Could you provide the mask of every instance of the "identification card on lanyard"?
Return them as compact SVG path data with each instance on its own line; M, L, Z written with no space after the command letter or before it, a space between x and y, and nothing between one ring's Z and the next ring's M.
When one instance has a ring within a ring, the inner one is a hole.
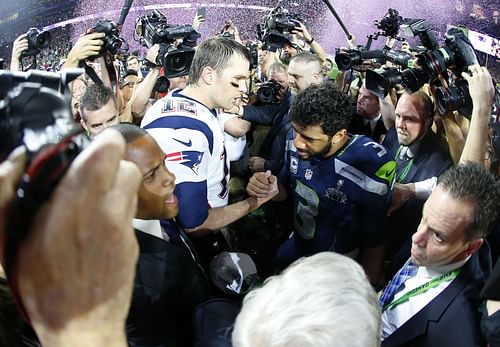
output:
M456 278L460 271L461 270L457 269L449 272L433 279L411 290L396 300L395 300L388 304L383 307L382 311L390 310L402 303L406 302L412 297L422 294L428 291L429 289L434 288L445 282L451 281Z
M400 177L396 177L396 182L398 183L402 183L408 174L413 164L413 158L411 158L401 172L399 176ZM398 158L401 152L403 146L400 146L397 151L395 158Z

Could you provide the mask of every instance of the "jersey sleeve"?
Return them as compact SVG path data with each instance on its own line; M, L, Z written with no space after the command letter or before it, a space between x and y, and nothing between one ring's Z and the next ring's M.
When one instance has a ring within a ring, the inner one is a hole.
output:
M371 179L379 184L383 188L377 191L364 191L363 197L360 201L359 216L361 235L361 244L369 248L377 247L383 245L387 240L387 213L390 206L392 195L392 188L394 180L394 175L396 166L396 162L392 160L388 154L384 154L383 156L374 158L370 169L368 169L368 173Z

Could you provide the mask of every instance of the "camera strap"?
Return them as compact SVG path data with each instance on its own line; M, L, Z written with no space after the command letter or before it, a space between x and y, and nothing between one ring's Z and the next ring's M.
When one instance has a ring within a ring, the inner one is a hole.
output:
M108 72L109 77L111 82L111 87L115 96L117 96L118 90L118 79L116 70L113 64L113 60L107 58L109 57L104 57L105 62L105 66ZM104 85L104 83L94 70L93 68L87 65L85 61L83 61L82 64L86 74L90 77L93 82L97 84Z

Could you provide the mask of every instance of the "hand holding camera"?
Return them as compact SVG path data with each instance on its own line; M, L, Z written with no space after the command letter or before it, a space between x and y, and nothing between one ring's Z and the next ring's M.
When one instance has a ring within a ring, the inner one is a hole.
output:
M13 43L13 47L11 61L11 70L14 71L21 71L19 62L24 52L28 50L28 43L27 34L25 33L16 38L16 39Z
M101 32L95 32L89 34L83 35L78 39L74 46L69 53L67 58L66 67L77 67L80 61L84 60L90 57L98 55L102 48L104 44L104 38L106 34Z
M467 81L470 95L474 109L480 110L486 108L484 113L489 116L490 114L491 106L493 103L495 94L495 90L491 76L487 69L478 65L472 65L468 67L468 72L463 72L462 75L463 79ZM485 120L489 122L489 117Z

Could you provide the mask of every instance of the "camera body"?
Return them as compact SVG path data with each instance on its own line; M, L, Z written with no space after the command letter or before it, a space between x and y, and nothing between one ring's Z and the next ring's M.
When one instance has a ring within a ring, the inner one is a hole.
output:
M35 70L23 72L0 71L0 135L2 139L0 147L0 154L1 160L5 159L14 148L21 145L25 146L31 158L48 146L59 143L64 137L72 133L75 126L70 106L71 94L68 89L64 95L58 91L67 89L68 84L82 73L83 69L67 69L60 73L52 73Z
M258 55L259 57L258 50L259 50L258 43L254 42L247 42L246 45L246 47L250 53L251 56L250 69L256 69L258 66Z
M154 10L151 14L142 16L137 19L135 32L144 46L150 47L158 43L160 47L157 59L155 63L164 67L165 74L168 78L188 75L195 51L196 42L200 35L191 25L170 26L165 16L159 10ZM182 38L182 43L175 47L173 43Z
M282 48L285 43L289 42L288 36L290 32L296 28L299 24L298 22L306 23L300 15L291 14L281 6L277 6L267 15L263 17L261 23L257 25L257 36L265 45L267 50L275 52L278 49Z
M350 49L343 51L337 50L335 57L335 61L340 71L345 71L354 68L362 64L363 60L368 59L376 59L378 63L383 64L388 61L401 66L413 66L414 57L407 52L389 49L371 50L367 50L365 46L361 46L356 49Z
M461 80L461 73L467 70L468 65L478 64L477 56L471 43L463 31L456 28L451 28L446 32L444 45L439 46L434 33L430 32L428 23L424 20L418 19L404 19L402 27L407 34L419 37L426 50L416 56L414 67L407 67L401 59L389 59L402 67L400 69L392 68L379 72L368 70L366 74L366 87L380 97L385 97L390 88L400 84L410 93L418 91L424 84L436 82L439 75L446 76L449 69L458 79L452 83L448 89L441 87L436 90L436 101L440 113L458 110L465 116L470 116L472 111L472 103L466 81Z
M279 101L278 99L279 93L282 87L281 86L276 80L272 79L262 84L256 93L257 99L260 102L266 104L277 102Z
M103 55L108 52L114 55L118 52L124 42L122 38L119 37L119 30L117 26L113 21L107 20L101 20L96 23L94 27L93 27L87 32L92 33L97 32L106 34L104 35L106 36L102 39L104 43L101 49L97 55L91 58L95 59Z
M50 32L46 31L41 31L36 28L32 27L27 31L26 36L28 43L28 49L22 53L22 56L26 57L30 56L34 56L38 54L43 49L47 48L50 44L51 36Z
M374 25L383 32L377 34L381 36L391 37L395 38L398 35L401 23L403 22L403 18L399 14L397 10L389 8L388 12L379 22L378 20L374 21Z

